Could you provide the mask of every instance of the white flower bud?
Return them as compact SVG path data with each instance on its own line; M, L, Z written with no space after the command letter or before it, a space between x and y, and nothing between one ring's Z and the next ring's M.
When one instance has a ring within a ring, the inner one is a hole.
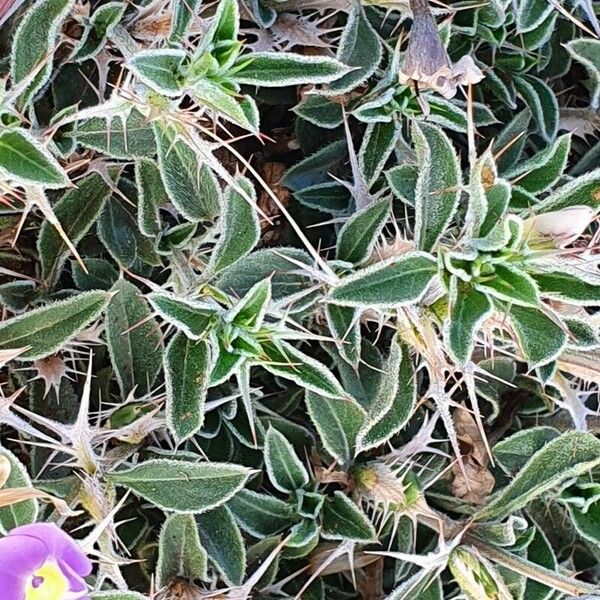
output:
M530 241L536 238L544 238L552 240L559 247L565 246L571 243L580 237L596 214L595 210L587 206L580 206L578 205L555 211L540 214L529 218L524 221L524 234L526 239Z

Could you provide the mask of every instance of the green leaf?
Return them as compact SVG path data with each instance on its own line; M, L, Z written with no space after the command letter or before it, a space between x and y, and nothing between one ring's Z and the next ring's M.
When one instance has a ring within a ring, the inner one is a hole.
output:
M415 196L415 241L419 250L432 251L449 224L457 208L462 184L460 165L455 150L446 135L438 128L424 123L416 124L413 129L413 137L419 165L419 176L416 183Z
M568 42L564 46L574 59L581 63L587 71L590 77L592 85L592 91L590 101L590 108L593 110L598 108L600 104L600 39L580 38Z
M374 203L354 214L344 225L338 235L336 250L336 258L354 264L358 264L369 258L380 234L391 212L391 204L389 200L385 199Z
M35 522L38 516L39 507L37 500L31 499L4 506L0 510L0 529L5 533L16 527L30 524ZM12 488L31 488L32 484L26 469L13 453L0 446L0 456L7 460L10 465L10 472L1 490L8 490Z
M170 97L180 96L183 92L183 84L181 72L182 65L186 57L186 51L178 49L159 49L155 50L146 50L138 52L128 60L128 67L141 81L160 94Z
M600 464L600 442L592 434L581 432L568 432L549 442L534 454L506 487L484 508L476 515L477 520L501 519L522 508L542 494L555 488L567 480L585 474Z
M197 341L188 339L184 334L179 333L172 338L167 348L164 359L164 364L166 391L166 416L168 426L178 444L187 439L199 431L204 421L204 406L211 372L213 367L211 359L211 352L210 345L204 340Z
M251 104L246 106L237 94L217 83L212 82L205 79L202 79L194 83L190 90L190 94L200 106L204 106L228 119L240 126L253 132L257 133L259 129L259 118L253 111L249 112L245 109L251 106ZM245 98L248 102L253 103L250 98Z
M349 397L343 398L328 398L320 396L310 390L306 394L306 404L309 415L321 439L322 444L329 454L341 464L350 465L356 453L358 435L367 419L367 415L364 409L353 399Z
M114 295L111 299L106 312L106 333L107 343L113 368L123 396L126 397L135 391L136 397L142 397L149 393L161 368L163 351L161 332L138 288L133 284L125 280L120 280L113 288Z
M30 348L18 356L16 360L36 360L55 353L87 326L100 316L110 298L110 293L97 291L83 293L70 298L49 304L43 307L34 309L22 315L0 322L0 350L6 350L27 347Z
M415 206L415 194L416 182L419 175L419 169L414 165L405 163L387 170L385 175L393 193L398 198L403 202L411 206Z
M215 323L218 315L214 307L206 303L188 299L179 298L171 294L157 292L149 295L148 300L157 313L167 322L174 325L186 334L186 336L193 340L197 340L206 337Z
M479 235L482 226L486 219L488 211L488 203L487 192L491 187L488 182L497 180L497 173L494 158L488 150L475 161L470 171L469 177L468 192L469 199L466 214L464 219L466 231L473 236Z
M224 504L243 487L250 473L249 469L237 465L222 463L187 462L182 460L155 459L146 461L127 469L106 474L106 479L116 485L129 488L141 497L162 509L182 513L202 513Z
M528 130L529 124L531 120L531 113L527 108L519 113L505 126L497 137L492 146L492 151L493 155L497 156L497 167L500 173L504 173L515 165L520 157L528 138L522 133Z
M413 575L407 579L388 596L387 600L444 600L444 593L441 578L435 575L435 571L428 569L420 569Z
M517 335L520 347L531 368L545 364L558 356L567 342L566 332L552 319L539 309L513 305L507 312L513 327Z
M425 292L430 282L437 273L437 263L430 254L414 252L395 257L361 270L354 274L344 278L333 289L330 294L329 301L339 305L348 306L382 308L391 308L412 303L418 301Z
M164 255L171 256L177 250L185 250L193 240L198 230L197 223L185 222L174 226L163 232L157 245L157 251Z
M322 56L308 56L292 53L253 52L249 55L244 54L238 60L234 77L237 83L267 87L284 87L294 85L320 84L334 81L349 71L348 67L335 59Z
M152 158L156 152L156 146L152 126L141 112L134 108L125 115L114 116L110 114L107 118L93 117L80 121L73 135L79 145L96 150L114 158L124 160L130 160L136 158Z
M265 463L269 478L275 488L282 492L292 492L302 488L308 484L309 480L309 476L305 468L291 445L283 435L277 430L270 426L267 432L265 442Z
M262 538L272 536L289 527L298 520L292 505L271 496L247 490L242 490L229 501L227 505L242 528L255 537Z
M479 23L491 28L501 27L506 19L506 13L503 2L500 0L492 0L489 4L479 9L478 14Z
M158 236L161 230L161 222L159 208L167 199L167 194L162 181L159 169L153 160L145 159L138 159L135 163L135 175L138 193L138 226L142 234L148 237L154 238Z
M19 129L10 129L0 132L0 172L6 175L11 179L20 184L35 184L49 189L65 187L70 184L68 176L56 160L45 147L32 137L29 133Z
M563 322L567 327L569 331L569 335L568 346L578 348L595 348L599 346L598 329L590 319L573 317L569 318L563 318Z
M534 211L537 213L543 213L559 210L573 206L588 206L597 210L600 206L600 168L580 176L560 187L550 195L535 206Z
M383 48L378 35L371 25L360 3L352 3L348 18L338 45L337 59L354 69L328 87L332 93L341 94L348 92L367 80L374 73L382 59Z
M537 306L540 302L537 287L534 280L528 274L516 267L499 263L494 266L494 273L487 276L480 278L475 287L480 291L499 299L523 306Z
M225 194L223 214L220 223L220 237L212 253L208 268L210 273L218 273L250 253L259 240L260 236L260 226L256 210L256 195L252 185L246 178L238 177L235 184L244 192L245 196L231 186Z
M336 346L343 359L347 361L350 365L357 366L360 358L361 335L359 313L358 309L330 304L325 305L325 313L328 325L335 340Z
M420 121L425 121L438 125L445 130L455 131L461 133L467 133L468 129L468 124L466 104L456 100L451 101L441 97L432 96L429 102L431 113L425 118L416 117ZM475 101L472 106L473 115L473 119L475 127L482 127L492 125L498 122L491 110L486 106Z
M445 331L446 342L454 360L459 365L464 365L470 360L480 327L491 314L493 310L493 305L487 295L462 284L454 278L453 282L450 302L451 306L449 318Z
M495 72L494 68L490 67L486 69L486 76L482 83L482 87L487 88L488 92L499 99L499 103L513 110L517 109L514 87L507 82Z
M478 235L484 238L492 233L493 230L503 221L510 202L511 194L511 188L509 183L503 180L499 179L492 187L486 190L487 208L487 215L479 230Z
M133 265L138 255L138 250L136 237L137 225L132 216L119 199L113 196L107 200L97 222L97 230L98 236L114 260L121 266L127 269Z
M3 304L6 309L12 312L19 313L28 308L30 304L34 302L38 293L35 282L24 279L17 279L0 285L0 304Z
M557 100L553 91L546 83L539 79L531 76L517 76L515 79L515 85L519 93L530 109L536 122L540 134L547 142L553 142L557 134L559 122L559 109ZM545 3L546 0L537 0Z
M279 247L275 249L260 249L251 253L242 261L237 262L219 275L216 281L219 288L230 294L240 297L246 294L259 281L270 278L273 299L277 301L290 295L309 288L312 284L307 274L299 269L290 270L290 265L292 261L303 264L310 265L312 258L304 251L296 248L284 247Z
M270 279L257 282L227 315L227 321L235 324L251 332L258 332L263 322L267 309L272 297Z
M560 436L559 431L551 427L542 426L544 427L535 427L525 430L519 431L500 441L493 448L493 455L503 469L510 474L514 474L523 467L530 457L548 443Z
M361 146L359 156L359 164L360 170L366 182L369 187L374 184L382 172L386 163L393 151L398 138L398 128L395 121L387 123L376 123L368 125Z
M352 198L350 190L342 184L335 182L323 183L307 187L300 191L295 192L294 197L303 205L311 209L326 213L343 216L347 215L352 203Z
M258 364L270 372L285 379L290 379L308 390L330 397L345 397L346 393L333 375L323 364L301 352L285 341L281 340L276 343L266 342L262 344L264 358Z
M538 27L553 10L552 5L545 0L521 0L518 6L516 17L517 32L522 33L530 31Z
M132 206L136 191L134 184L128 179L120 179L120 194L114 194L107 202L98 220L97 229L98 236L115 261L127 269L135 264L135 268L139 269L142 263L152 266L162 266L161 260L154 248L153 240L146 237L141 233L137 225L136 220L132 213Z
M32 97L47 82L52 70L52 61L57 39L62 23L68 14L73 4L72 0L40 0L33 4L21 22L14 36L11 54L11 78L14 86L28 82L27 91L27 98Z
M548 44L547 47L552 45L551 39L556 30L556 21L560 11L552 11L537 27L527 32L518 34L513 37L509 38L508 43L520 43L522 48L529 52L538 50Z
M203 0L177 0L174 4L174 15L171 24L171 30L169 38L170 42L175 45L181 42L187 35L193 23L195 14L196 14Z
M407 347L402 348L398 340L394 338L392 342L390 353L380 385L376 399L369 408L369 420L362 429L360 435L359 451L365 451L382 445L404 428L413 414L417 398L416 375Z
M102 5L95 9L87 25L82 37L74 50L73 57L77 62L82 62L96 56L103 48L106 42L120 21L127 7L124 2L114 1Z
M338 490L334 492L334 497L326 500L323 506L322 513L323 524L322 525L322 535L324 539L347 540L362 543L368 543L376 541L377 535L372 524L360 508L349 498L342 492Z
M154 128L158 152L159 166L165 187L171 201L175 207L184 217L192 222L215 218L219 213L221 201L220 194L220 189L214 175L210 169L202 160L198 152L191 147L187 141L178 136L174 128L162 126L156 122Z
M345 140L338 140L325 146L316 152L297 163L287 171L282 181L283 185L295 192L320 184L327 183L332 183L329 174L339 168L343 162L347 160L347 144Z
M77 187L66 192L53 207L55 215L61 224L65 234L75 246L94 224L102 210L107 199L111 193L110 187L99 174L93 172L79 181ZM50 287L56 284L65 262L70 253L69 249L54 225L46 219L41 226L37 242L42 271L42 276Z
M212 42L227 41L236 41L239 33L239 22L240 18L238 4L236 0L222 0L219 4L215 18L214 28L212 34Z
M555 143L535 155L531 159L522 162L507 175L509 179L514 180L515 184L529 192L535 194L541 193L548 190L560 179L566 166L571 146L571 134L565 134L557 139Z
M552 571L556 571L558 563L552 547L545 535L539 527L535 527L535 534L527 547L527 559L534 564L539 565ZM526 585L523 597L529 600L548 600L554 596L554 590L550 587L532 579L528 579Z
M158 559L156 570L157 587L161 588L169 583L172 579L180 577L205 580L207 576L207 554L201 544L195 519L193 515L173 514L168 516L160 532Z
M228 508L222 506L207 513L196 515L196 519L199 529L200 537L203 547L207 550L208 554L227 584L232 585L241 585L246 569L246 552L243 538Z
M318 544L320 537L320 529L315 519L306 519L292 527L289 540L286 544L285 548L284 557L291 559L298 559L307 556Z
M563 301L570 302L585 306L592 306L597 305L600 301L600 286L586 281L564 271L551 271L553 272L536 273L532 273L532 277L536 282L541 292L542 296Z
M72 260L72 275L78 289L83 291L100 290L110 290L119 278L119 274L115 268L109 261L102 259L87 258L83 260L88 272L84 272L80 265L76 262Z
M574 527L583 539L587 540L596 546L600 541L600 504L597 484L590 482L582 482L567 490L562 494Z
M315 94L311 94L305 96L292 110L297 115L303 119L319 127L327 129L334 129L340 126L344 120L342 106L338 103L325 96Z
M272 8L263 5L261 0L249 0L249 4L252 15L258 25L262 28L268 28L272 26L277 18L277 12Z

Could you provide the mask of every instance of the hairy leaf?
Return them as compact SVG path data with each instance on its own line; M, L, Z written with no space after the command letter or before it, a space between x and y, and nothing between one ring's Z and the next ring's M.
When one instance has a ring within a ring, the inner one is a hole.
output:
M180 513L202 513L224 504L243 487L249 475L249 470L241 466L223 463L188 462L183 460L154 459L148 460L130 468L106 474L107 479L117 485L128 488L160 508Z
M124 398L134 391L137 396L144 396L152 390L153 384L162 366L162 338L159 328L138 288L133 284L125 280L119 280L112 289L113 294L106 312L106 336L112 364Z
M215 176L205 163L197 151L185 140L176 134L175 129L155 124L154 129L158 153L160 169L164 184L171 201L180 213L190 221L197 221L214 218L218 214L221 201L219 188Z
M362 428L367 418L365 410L354 400L350 398L326 398L309 391L306 395L306 401L308 412L327 452L340 463L347 465L351 463L356 452L358 434Z
M108 292L95 291L84 293L31 310L22 315L0 322L0 351L18 348L29 348L17 357L18 361L40 359L55 353L87 326L99 317L111 297Z
M592 434L581 432L568 432L549 442L534 454L506 487L484 508L477 515L477 519L500 519L525 506L541 494L555 488L568 479L584 474L600 464L600 442Z
M191 340L179 332L171 341L167 347L164 359L165 378L167 398L166 412L168 425L177 442L187 439L196 433L201 427L204 420L204 405L212 366L210 345L204 340Z
M392 204L387 200L382 200L368 206L355 214L347 221L339 232L336 249L336 257L347 262L358 264L369 257L378 238L390 214Z
M270 480L275 487L282 492L292 492L307 485L309 481L308 473L294 451L291 445L280 432L271 427L267 432L265 443L265 461Z
M201 541L210 558L227 583L233 585L241 585L246 569L246 553L244 541L229 509L224 505L208 512L196 515Z
M268 87L282 87L299 84L315 84L333 82L349 71L348 67L337 60L322 56L308 56L292 53L282 53L256 52L248 56L244 55L239 59L240 63L235 78L238 83Z
M340 283L334 287L330 295L331 302L345 306L389 308L407 304L417 301L423 295L431 281L437 272L437 265L432 256L424 253L410 253L392 258L364 269L342 279Z
M44 146L23 130L5 130L0 133L0 172L19 183L34 184L49 188L61 188L70 184L68 176L56 160Z
M413 135L419 163L419 176L416 183L415 196L415 239L418 249L426 251L433 250L452 218L457 207L460 195L461 179L458 158L447 136L438 128L424 123L413 127Z
M323 525L322 534L325 539L350 540L362 543L368 543L376 540L377 535L373 526L367 517L351 499L347 497L344 493L338 490L334 494L333 498L325 503L323 507Z
M38 516L38 501L34 499L19 502L0 508L0 529L5 533L16 527L30 524L35 522ZM8 490L12 488L28 488L32 487L32 483L26 468L17 458L13 453L0 446L0 460L7 461L10 471L4 483L0 485L0 489L4 490Z
M16 31L11 54L11 76L14 85L30 82L27 88L27 96L32 96L47 82L52 70L52 56L61 24L71 9L73 0L41 0L32 5Z
M65 234L73 244L77 244L90 229L97 219L111 193L110 187L98 173L92 173L78 182L78 187L68 191L62 197L53 207L56 217L61 224ZM42 270L42 276L51 288L55 284L70 253L70 249L53 224L46 220L40 229L37 244Z
M179 577L186 577L192 579L206 579L207 573L207 554L201 544L195 519L193 515L173 514L168 516L160 532L159 541L159 553L157 567L157 585L161 587L168 584L170 580Z
M256 198L253 186L247 179L239 178L235 182L244 193L245 197L237 190L229 188L224 199L224 208L221 223L221 236L212 253L208 269L215 274L223 270L250 253L260 238L260 227L254 203Z

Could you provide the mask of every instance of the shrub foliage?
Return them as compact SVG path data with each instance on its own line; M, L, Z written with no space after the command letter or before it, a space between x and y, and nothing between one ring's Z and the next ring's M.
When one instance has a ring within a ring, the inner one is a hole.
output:
M16 2L0 33L0 427L0 531L36 521L55 521L78 538L98 563L88 582L94 599L224 598L545 600L592 594L600 581L600 460L598 384L600 380L600 286L597 216L600 206L600 143L596 141L600 100L600 30L592 2L529 0L436 3L382 0L40 0Z

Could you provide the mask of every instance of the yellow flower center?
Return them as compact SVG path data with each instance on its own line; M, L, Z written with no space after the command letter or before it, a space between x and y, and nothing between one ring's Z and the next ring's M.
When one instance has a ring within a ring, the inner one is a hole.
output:
M64 600L69 589L69 582L54 560L49 560L34 573L28 583L25 596L25 600Z

